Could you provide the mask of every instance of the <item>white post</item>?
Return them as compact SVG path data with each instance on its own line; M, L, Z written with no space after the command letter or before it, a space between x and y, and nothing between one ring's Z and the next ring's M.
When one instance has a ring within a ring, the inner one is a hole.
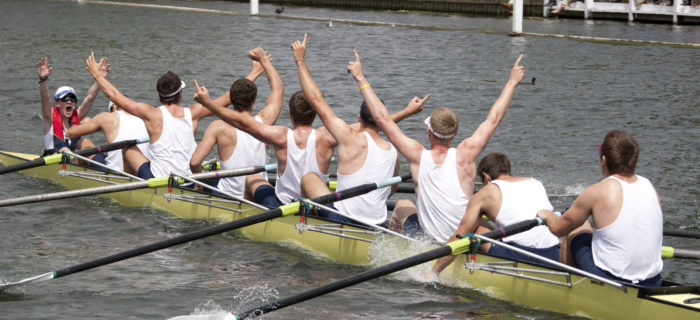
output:
M590 19L591 17L591 10L594 6L594 1L592 0L585 0L585 5L584 18L586 19Z
M628 2L629 7L628 14L628 21L630 22L634 21L634 13L636 10L636 5L635 0L629 0Z
M679 0L674 0L673 3L673 24L678 24L678 14L680 10L681 1Z
M520 34L522 33L522 29L523 7L523 1L525 0L514 0L513 10L512 29L512 33L515 34Z
M251 0L250 3L250 14L253 15L258 15L259 9L258 10L258 5L259 1L257 0Z

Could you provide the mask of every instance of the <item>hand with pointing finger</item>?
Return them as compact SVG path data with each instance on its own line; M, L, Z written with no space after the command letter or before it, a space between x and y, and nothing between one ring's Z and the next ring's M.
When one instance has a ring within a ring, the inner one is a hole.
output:
M350 73L356 81L359 81L364 78L364 76L362 72L362 68L359 56L356 50L354 48L353 52L355 57L355 60L348 63L347 69L348 73Z
M511 71L509 82L516 85L520 83L524 77L525 72L524 70L524 66L519 65L519 64L522 59L524 55L520 55L516 61Z
M307 46L307 33L305 33L304 36L303 42L297 40L291 45L295 62L297 62L304 61L306 48Z
M194 95L194 100L199 103L208 108L211 103L211 100L209 96L208 90L203 86L199 86L196 80L193 80L195 87L196 91Z
M421 98L417 97L417 96L411 99L406 108L410 113L411 115L416 114L422 111L423 109L424 104L431 96L431 94L427 94L426 96L421 99Z

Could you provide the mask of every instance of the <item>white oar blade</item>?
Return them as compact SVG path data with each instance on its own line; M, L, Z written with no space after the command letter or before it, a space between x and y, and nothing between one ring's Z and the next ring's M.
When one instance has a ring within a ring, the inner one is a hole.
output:
M24 279L16 282L0 284L0 290L4 290L8 288L20 285L34 282L38 282L48 280L50 280L54 278L54 272L49 272L47 273L33 277Z

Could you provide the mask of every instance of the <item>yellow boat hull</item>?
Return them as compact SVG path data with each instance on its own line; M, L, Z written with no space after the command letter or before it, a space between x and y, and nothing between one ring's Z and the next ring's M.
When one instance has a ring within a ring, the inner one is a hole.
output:
M460 255L440 276L440 283L450 286L476 289L492 297L508 301L531 308L599 319L700 319L700 287L671 286L655 289L648 289L629 286L624 290L586 277L570 273L548 274L559 270L478 254L476 263L481 264L502 264L519 269L513 273L532 277L528 278L499 273L492 270L476 270L472 273L465 267L466 255ZM357 265L370 265L370 244L378 235L370 233L353 233L353 231L366 232L366 229L338 225L344 233L351 234L354 238L307 230L299 232L300 216L289 216L253 225L240 230L244 236L256 241L277 242L286 241L315 254L338 262ZM199 203L166 199L167 188L157 188L118 192L101 195L127 207L139 207L147 205L185 219L213 219L223 222L234 221L263 211L247 204L216 204L220 198L182 189L173 189L173 196L200 197ZM92 180L70 175L59 175L60 165L50 165L20 171L24 174L54 181L70 189L78 189L104 186L110 183L131 182L121 177L111 175L103 180ZM0 151L0 162L7 166L37 158L33 155ZM391 242L395 250L408 254L411 243L392 236ZM99 172L78 166L68 164L65 171L75 173ZM329 223L318 219L306 217L306 226L323 226Z

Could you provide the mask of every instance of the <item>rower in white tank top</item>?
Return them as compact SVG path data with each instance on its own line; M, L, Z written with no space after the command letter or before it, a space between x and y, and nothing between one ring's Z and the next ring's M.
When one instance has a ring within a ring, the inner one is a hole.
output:
M601 269L605 270L618 277L632 281L640 281L654 277L662 271L663 265L660 254L662 245L663 223L662 211L655 191L649 180L636 174L637 181L629 183L613 176L608 177L619 182L622 188L622 206L619 214L615 221L603 228L594 230L592 240L592 254L595 265Z
M301 149L296 145L293 130L287 130L287 158L286 167L284 173L280 176L278 171L275 189L276 196L283 204L287 204L301 197L301 187L300 182L302 177L306 174L312 172L317 174L322 179L324 183L328 183L329 173L321 173L317 162L315 141L316 143L316 129L313 129L307 139L305 148Z
M174 118L164 106L160 106L163 120L163 129L161 135L157 141L150 145L151 159L151 171L154 177L162 177L170 175L171 172L184 175L190 175L189 161L196 147L191 113L188 108L184 108L184 118Z
M538 211L544 209L553 210L544 187L541 182L533 178L527 180L512 182L501 180L494 180L490 182L495 184L499 187L501 194L501 206L495 220L496 224L501 227L520 222L525 220L532 219ZM509 237L503 238L503 242L515 243L526 247L543 249L551 247L559 244L559 239L548 230L547 226L541 225L524 232Z
M230 157L225 161L221 162L221 169L232 169L253 166L261 166L266 164L269 159L266 150L266 145L247 133L235 128L231 128L236 130L236 145L234 150ZM218 188L228 192L235 196L240 197L244 197L245 184L246 176L241 176L237 177L223 178L218 182ZM255 116L255 120L262 123L262 119L258 116ZM267 180L267 173L264 172L260 174Z
M117 142L122 141L145 138L149 136L144 123L142 119L127 113L121 110L116 111L119 117L119 128L116 137L113 142ZM120 171L124 171L122 154L122 150L116 150L107 153L106 161L106 165L110 168ZM142 143L136 145L144 156L148 159L150 159L150 153L149 144Z
M394 174L398 154L396 149L392 144L388 150L383 149L376 144L369 133L363 132L366 139L368 148L366 158L362 168L350 175L344 175L338 174L336 191L341 191L358 185L380 181L392 177ZM387 218L387 214L386 201L391 193L391 188L381 188L362 195L337 202L334 205L337 210L361 221L372 224L381 224L386 222Z
M465 212L469 198L464 192L460 184L456 167L456 155L455 148L449 148L442 165L436 165L429 150L423 150L421 156L418 175L416 207L420 224L424 231L440 243L446 243L449 238L456 230Z

